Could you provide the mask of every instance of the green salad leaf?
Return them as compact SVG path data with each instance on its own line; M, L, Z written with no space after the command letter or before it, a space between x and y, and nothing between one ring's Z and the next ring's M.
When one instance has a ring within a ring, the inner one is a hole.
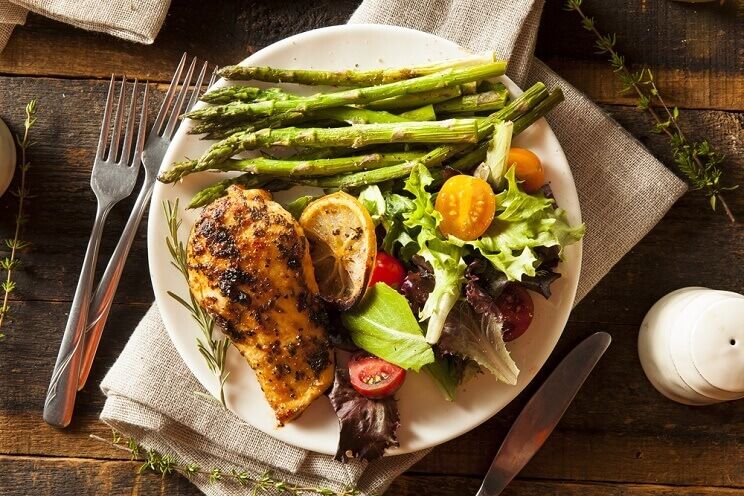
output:
M362 349L402 368L417 371L423 366L433 362L435 358L431 347L426 341L405 297L384 283L378 283L369 289L361 302L342 315L343 324L349 331L353 342Z
M386 212L386 201L382 191L378 185L372 184L364 188L358 195L358 199L367 210L375 225L377 226Z
M429 343L436 343L439 339L448 314L459 298L461 293L461 289L465 281L465 273L466 265L463 259L464 249L446 241L432 238L418 253L432 266L435 285L419 315L420 320L429 319L427 326L426 339Z
M434 181L427 167L420 165L412 170L409 178L406 182L404 189L414 195L413 209L403 214L404 225L409 231L417 233L415 238L419 248L418 252L432 267L435 281L435 285L419 315L420 320L428 319L426 335L427 343L436 343L440 337L447 315L460 296L466 265L463 259L467 249L450 242L440 233L437 227L441 221L441 215L434 207L431 194L425 188Z
M434 362L425 366L424 371L431 377L442 393L447 401L454 401L457 391L457 389L461 382L462 372L458 370L456 365L450 357L444 356L437 356Z
M515 171L513 167L506 172L507 188L497 195L497 215L486 233L479 239L466 242L450 236L450 241L461 246L471 245L497 269L504 273L509 280L521 280L523 276L535 276L535 270L541 261L533 249L540 246L545 247L559 246L561 255L564 247L580 240L583 236L585 228L584 224L571 228L564 210L554 207L554 200L546 197L542 194L531 195L519 190L515 176Z
M459 301L452 311L439 343L439 349L444 352L453 354L473 360L482 368L493 374L500 381L512 385L516 385L519 370L510 355L503 340L501 320L491 315L479 316L467 302Z
M415 207L411 199L399 194L391 193L385 197L385 214L382 220L382 224L385 229L386 233L382 243L382 247L384 251L392 255L397 255L401 260L408 261L418 251L419 247L415 239L403 224L404 220L404 213L411 211Z
M510 120L494 124L494 133L488 145L486 159L484 163L488 169L488 173L485 179L495 188L500 188L506 171L508 154L510 148L513 129L513 124Z

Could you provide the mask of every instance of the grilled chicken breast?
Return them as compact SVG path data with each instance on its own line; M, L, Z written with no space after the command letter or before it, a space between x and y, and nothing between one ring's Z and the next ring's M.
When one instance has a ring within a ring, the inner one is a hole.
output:
M196 299L213 317L253 369L268 401L281 425L297 417L333 383L334 359L327 331L328 319L319 297L307 241L299 223L264 190L248 190L232 185L227 195L206 207L193 227L187 247L189 285Z

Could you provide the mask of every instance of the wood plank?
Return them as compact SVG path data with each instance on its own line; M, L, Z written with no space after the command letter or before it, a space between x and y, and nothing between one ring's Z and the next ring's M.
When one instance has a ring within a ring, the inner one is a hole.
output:
M744 111L744 72L731 73L709 69L691 69L684 67L675 67L651 66L657 86L661 89L662 94L669 106L677 106L682 109L711 109L735 111ZM631 94L620 94L622 84L613 74L609 64L602 56L596 55L591 59L575 59L564 56L549 56L544 58L544 62L571 84L588 95L592 100L605 104L629 105L635 106L638 99Z
M14 457L0 456L0 469L3 474L0 478L0 493L7 496L20 496L30 494L31 489L36 496L76 496L119 495L158 496L174 494L183 495L198 495L203 494L184 477L176 476L161 478L153 473L137 474L137 463L126 461L114 461L50 458Z
M281 1L268 3L251 0L203 4L195 0L184 0L173 4L156 44L145 46L78 29L34 15L30 16L26 26L19 27L0 57L0 74L107 78L112 72L157 81L168 81L174 65L184 50L220 65L235 63L257 50L282 38L317 27L344 23L357 5L359 0ZM633 0L612 0L585 7L608 29L620 33L618 45L628 56L628 60L653 68L661 87L671 102L685 108L703 108L727 110L744 110L744 101L741 97L744 86L744 47L740 33L744 26L744 16L734 10L742 8L738 2L728 2L723 6L712 5L692 7L672 2L637 2ZM611 104L627 104L630 100L617 95L617 84L604 60L593 53L593 39L582 30L575 15L561 10L562 2L547 2L538 40L537 54L570 82L589 94L596 101Z
M593 16L598 30L603 33L615 33L617 37L616 48L625 55L627 63L646 64L653 67L682 68L692 70L714 71L731 74L739 72L744 62L744 56L741 51L744 46L744 40L740 35L744 23L742 2L730 1L695 5L679 2L656 2L628 0L583 1L582 9L589 16ZM565 1L546 2L543 13L543 20L551 20L542 24L536 52L539 57L565 57L577 60L596 59L593 53L594 35L582 29L580 17L575 13L564 10Z
M668 100L681 107L742 110L744 89L744 38L740 35L744 27L744 5L740 2L713 3L692 5L678 2L660 1L613 0L600 2L584 2L583 8L587 15L594 16L599 30L604 33L617 33L617 50L626 56L627 63L634 67L647 66L653 69L659 86ZM589 94L593 99L605 103L628 103L617 95L618 86L603 55L594 54L594 36L582 29L578 15L563 9L564 1L546 2L543 18L551 21L542 23L536 53L567 80Z
M520 478L512 482L503 492L503 496L573 496L577 495L590 496L707 496L711 495L722 496L734 496L743 494L744 490L731 488L702 487L698 486L670 486L642 484L584 483L532 480ZM416 496L423 494L435 496L475 494L482 482L480 478L469 478L453 476L426 476L406 474L394 481L385 496Z
M540 378L511 405L498 415L470 433L438 448L414 468L417 472L479 476L485 472L501 440L526 400L545 376L581 338L597 330L605 330L613 334L613 344L541 451L525 470L524 475L534 478L669 484L716 485L744 488L744 473L739 469L744 452L741 434L744 430L744 401L699 408L682 406L662 398L646 380L638 364L635 346L636 326L571 323ZM115 305L88 385L79 396L73 425L67 430L56 430L42 423L41 411L48 379L57 351L59 331L49 332L50 323L63 322L67 307L65 303L19 302L15 307L19 320L25 323L27 332L10 333L0 347L0 363L14 364L5 373L0 390L0 454L111 458L122 458L122 453L88 437L92 433L104 437L110 432L97 418L105 399L97 385L124 345L129 333L146 309L141 306Z
M98 124L106 89L104 81L82 81L36 78L0 78L0 115L16 130L22 120L20 103L39 96L39 119L33 135L39 144L32 151L33 167L30 178L39 195L30 204L27 236L35 246L25 257L28 271L18 273L19 288L15 296L20 299L70 301L95 210L94 197L88 187L90 168L98 133ZM655 300L670 290L687 285L705 285L722 289L744 290L744 275L728 269L738 265L744 240L742 225L729 226L723 215L712 214L699 193L692 192L682 199L644 241L638 245L574 312L572 319L579 321L639 324L644 313ZM732 183L744 183L744 114L712 111L687 111L683 113L688 133L695 139L706 137L729 158L726 173ZM146 262L145 228L143 223L120 287L117 301L144 304L152 301ZM607 110L626 128L667 164L673 164L665 138L650 132L647 115L623 106L605 106ZM110 217L101 252L101 266L113 248L127 216L131 200L116 207ZM0 238L10 233L15 202L12 196L6 195L0 199ZM726 194L735 212L744 220L744 188ZM700 265L701 256L710 263Z
M0 456L0 470L4 474L0 481L0 492L6 496L16 496L27 495L31 487L37 496L80 496L108 494L135 494L142 496L170 494L195 495L203 494L185 478L179 475L173 475L163 478L151 473L137 474L137 462L121 461L108 461L74 458L41 458ZM587 483L517 479L503 492L504 496L572 496L576 495L591 496L742 496L744 490L733 488L636 484ZM474 494L480 484L480 479L451 476L431 476L415 474L405 474L394 481L384 496L418 496L422 494L434 496L449 496L455 494Z

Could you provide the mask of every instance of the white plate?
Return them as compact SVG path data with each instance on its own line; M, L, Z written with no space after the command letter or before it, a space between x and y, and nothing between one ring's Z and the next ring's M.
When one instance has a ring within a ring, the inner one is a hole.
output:
M566 261L559 267L563 275L554 285L554 293L549 301L535 297L535 318L529 332L508 346L521 371L517 387L499 384L489 375L482 375L463 386L455 402L447 402L427 375L410 373L398 395L401 421L399 432L400 447L388 454L401 454L438 445L469 431L497 413L514 398L532 379L545 362L562 333L574 300L580 268L581 244L566 249ZM256 53L244 61L245 65L326 69L367 68L421 64L462 56L466 51L453 43L433 35L403 28L374 25L344 25L315 30L280 41ZM187 297L187 287L180 274L172 267L164 241L167 230L162 211L162 201L180 199L181 205L186 205L194 193L217 178L211 174L196 174L175 185L157 184L150 211L148 237L149 264L155 296L169 334L181 356L198 380L214 395L219 391L218 383L199 354L195 344L200 332L188 313L165 293L170 290ZM338 438L338 424L327 398L321 397L298 419L282 428L277 428L275 418L262 393L251 369L235 349L231 347L228 358L230 374L226 387L227 402L230 409L247 422L270 435L291 445L325 454L335 454ZM560 145L545 121L541 120L519 136L515 143L530 148L540 156L546 168L547 176L560 206L567 210L572 224L580 223L579 202L570 169ZM189 126L188 120L178 132L164 160L163 168L185 157L197 157L209 144L185 133ZM185 240L199 212L182 210L181 238ZM521 91L505 77L504 82L513 94ZM218 81L217 86L227 85L224 81Z

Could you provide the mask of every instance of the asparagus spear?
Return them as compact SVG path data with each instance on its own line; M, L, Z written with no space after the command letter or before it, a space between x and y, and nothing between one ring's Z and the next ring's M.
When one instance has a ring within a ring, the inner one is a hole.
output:
M199 134L210 133L210 136L219 135L226 137L238 132L247 132L256 131L265 128L276 128L289 126L303 121L307 118L306 114L299 112L288 112L264 117L253 121L233 120L202 121L194 124L189 131L189 134Z
M535 107L514 121L513 133L514 137L523 131L537 120L545 115L564 99L561 88L556 88L542 101ZM485 160L488 147L488 141L479 144L475 149L470 151L450 164L450 167L460 170L468 170L476 166Z
M470 95L478 93L477 88L477 82L475 81L471 81L460 85L462 95Z
M255 132L239 132L213 145L198 161L197 171L209 169L237 153L247 150L277 145L318 147L335 146L357 148L364 145L396 142L403 143L449 143L478 142L477 135L480 129L474 119L451 119L446 121L424 122L405 122L390 124L371 124L338 128L299 128L265 129Z
M297 98L297 96L285 92L279 88L272 88L264 89L248 86L238 85L219 88L205 93L200 99L205 102L212 104L225 104L237 101L248 102L270 100L283 100Z
M228 66L218 70L218 75L227 79L252 80L281 83L295 83L309 85L364 86L379 85L404 80L435 73L446 69L466 67L490 63L497 60L495 52L488 52L457 59L449 60L429 65L407 68L390 68L364 71L356 70L333 71L298 69L281 69L265 67Z
M387 110L406 109L414 107L420 107L425 105L439 103L462 95L462 90L459 85L454 87L447 87L424 92L407 94L371 102L365 105L365 108L379 110L383 109Z
M561 88L557 87L542 101L535 107L529 110L514 121L514 127L513 132L515 136L526 129L536 121L545 116L560 103L565 99Z
M484 80L477 83L476 87L478 92L497 91L504 87L503 83L495 81L488 79L489 80Z
M204 139L225 139L236 133L257 131L264 128L278 128L307 121L320 120L328 120L353 124L365 124L407 122L411 120L436 120L436 116L430 119L414 119L404 116L399 116L383 111L377 111L346 106L321 110L307 114L296 112L290 112L243 124L214 122L201 122L197 124L190 130L190 134L198 134L209 133Z
M205 188L196 193L192 198L187 208L189 209L202 207L225 195L228 188L235 184L241 185L247 188L261 188L270 191L276 191L286 189L293 186L280 179L249 174L242 174L242 175L221 181Z
M313 119L328 119L336 121L345 122L353 125L364 124L381 124L388 123L406 122L415 119L410 119L387 112L345 106L341 107L322 109L308 114L308 118Z
M440 146L419 159L373 170L320 178L293 179L292 183L331 188L351 188L406 177L414 167L421 163L429 167L435 167L462 149L458 147L448 146ZM537 83L527 90L504 108L488 117L488 121L493 122L500 120L519 121L520 116L527 115L518 128L515 122L514 129L515 135L541 117L562 99L562 94L558 88L549 97L543 83ZM190 208L201 207L224 195L224 191L235 179L229 179L215 184L204 190L198 194L198 201L191 200ZM551 104L541 105L539 104L551 97ZM246 178L257 177L250 174L245 174ZM541 111L529 112L534 107Z
M433 105L430 104L425 106L415 109L400 114L399 117L409 121L433 121L437 120L437 116Z
M463 150L462 145L439 146L419 159L378 169L313 179L300 179L296 183L327 188L347 189L406 177L419 164L429 167L440 166L444 160ZM544 115L563 99L563 95L560 89L554 90L550 104L542 105L538 104L532 109L528 108L537 100L543 102L549 99L543 83L537 83L513 101L510 105L488 117L490 124L479 129L482 139L488 136L493 128L493 123L502 120L514 120L513 135L515 136ZM523 118L519 127L516 123Z
M507 89L503 86L501 90L488 91L471 95L466 95L434 105L434 110L439 113L477 112L492 111L500 109L505 106L508 94Z
M199 120L207 119L218 116L229 118L251 117L291 111L308 112L321 109L353 104L361 104L411 93L417 93L452 86L496 76L503 74L506 68L506 62L501 61L470 67L452 68L415 78L376 86L372 86L282 101L275 100L249 103L235 102L230 104L206 108L187 113L186 117Z
M418 151L393 153L376 153L347 157L325 158L306 160L288 159L284 160L261 157L238 160L231 159L220 164L218 168L212 170L224 172L233 171L240 171L269 176L294 177L307 177L339 174L362 170L368 170L392 165L417 159L423 156L425 152ZM172 183L193 172L195 161L184 161L174 165L158 177L161 182Z

